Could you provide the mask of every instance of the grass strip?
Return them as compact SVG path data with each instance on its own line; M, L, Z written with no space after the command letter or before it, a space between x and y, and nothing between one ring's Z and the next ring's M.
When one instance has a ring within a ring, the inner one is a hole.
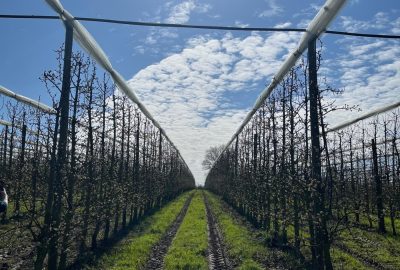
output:
M367 263L364 263L359 259L350 254L344 250L343 250L338 247L331 245L331 256L332 262L334 269L358 270L359 269L374 269L369 267ZM300 249L300 251L307 260L311 262L311 253L310 249L308 242L303 240ZM294 229L293 225L289 225L287 228L288 237L288 241L291 246L294 246ZM306 228L302 229L304 230L300 230L301 238L308 239L310 236Z
M186 215L166 256L164 261L165 265L165 269L169 270L182 269L188 269L192 270L199 269L208 269L208 265L206 257L206 252L208 244L207 231L207 222L204 202L200 191L196 191Z
M370 228L370 226L368 218L366 214L360 214L359 221L359 223L357 223L354 216L353 215L349 215L350 226L353 227L358 227L365 230L370 231L377 231L378 229L378 220L376 215L370 215L370 219L372 224L372 228ZM396 236L394 235L393 235L392 226L390 217L386 216L384 219L385 227L387 231L387 235L389 235ZM398 235L400 232L400 219L397 218L394 220L395 230Z
M179 213L185 202L192 192L186 192L162 208L154 214L146 218L137 225L133 230L126 238L101 257L99 261L92 267L88 267L84 269L105 269L109 270L130 269L141 269L145 266L152 248L160 239Z
M371 267L369 267L358 259L354 257L350 254L340 249L333 246L332 246L330 251L332 260L332 262L334 269L358 270L361 269L375 269Z
M252 231L242 222L236 218L234 218L231 212L227 210L220 198L210 192L206 192L212 209L224 236L224 240L227 247L227 251L234 264L236 269L265 269L265 267L275 267L279 265L289 265L289 268L298 268L297 265L289 255L282 251L270 249L264 245L264 240L260 230L260 232L256 230Z
M338 242L343 245L348 249L357 254L360 259L365 258L372 262L382 265L386 268L393 269L400 269L400 257L397 255L400 254L400 237L389 234L380 234L376 232L370 232L354 227L349 230L345 230L341 232L339 237Z
M228 211L224 211L221 200L214 194L207 192L211 204L217 219L223 232L225 241L228 246L228 252L233 259L235 259L239 269L265 269L257 262L263 262L259 258L270 258L266 261L285 261L285 265L291 268L301 269L302 267L288 255L284 253L270 250L263 245L263 239L267 239L268 233L259 230L249 231L246 227L242 226L230 215ZM365 269L374 269L369 267L359 259L344 251L332 246L331 251L332 261L335 269L344 269L348 270ZM372 233L366 238L371 238L377 241L378 243L387 242L386 246L390 245L393 248L392 236L383 236L376 233ZM354 236L343 234L341 239L345 238L350 244L351 248L356 248L360 250L372 251L367 247L355 246L354 240ZM293 246L294 240L294 234L293 225L288 226L288 240ZM301 251L309 260L311 256L308 246L303 243ZM385 262L388 263L388 259L393 264L397 259L392 256L386 256ZM308 233L304 230L300 231L303 237L308 237ZM275 254L284 259L273 258L271 254ZM353 233L358 234L362 232L361 230L352 230ZM384 252L386 255L393 254L393 250ZM379 252L375 246L375 252Z

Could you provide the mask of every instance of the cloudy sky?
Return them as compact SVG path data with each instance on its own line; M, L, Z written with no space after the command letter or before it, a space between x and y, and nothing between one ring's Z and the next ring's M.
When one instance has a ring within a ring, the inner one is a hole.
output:
M300 33L239 32L126 26L85 22L84 24L103 48L114 66L126 79L180 150L195 176L198 183L203 183L206 172L201 169L201 162L208 147L226 143L235 131L261 91L269 82L287 55L298 44ZM262 0L198 0L176 1L89 0L71 1L63 0L64 5L74 16L105 18L136 21L259 27L306 27L324 1ZM344 94L336 99L338 104L359 105L364 112L400 100L400 41L325 35L322 39L324 46L323 72L332 86L345 88ZM56 66L54 50L63 42L64 30L62 24L57 21L20 20L0 19L1 40L0 45L0 84L26 96L49 103L49 98L38 78L43 70ZM350 0L331 26L329 30L337 30L370 33L400 34L400 2L396 0ZM13 14L55 15L43 1L22 0L0 0L0 14ZM329 116L330 125L355 117L362 112L335 114Z

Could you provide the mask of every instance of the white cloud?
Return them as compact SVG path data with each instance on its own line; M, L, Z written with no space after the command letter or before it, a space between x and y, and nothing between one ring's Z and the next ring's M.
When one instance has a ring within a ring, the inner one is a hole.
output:
M274 26L274 27L279 28L287 28L291 26L293 24L290 22L286 22L284 23L279 23Z
M129 82L139 95L150 111L166 130L168 134L180 150L199 183L203 183L205 174L201 167L201 162L207 148L227 142L239 125L265 83L269 83L270 78L280 66L287 55L297 44L300 34L296 33L274 33L265 37L257 33L253 33L249 36L240 38L227 34L220 38L208 36L198 36L190 39L179 53L172 54L161 61L145 68L135 75ZM329 100L336 99L336 105L359 105L363 112L335 112L330 114L327 120L331 126L354 117L367 111L392 103L398 99L400 80L400 56L400 50L395 41L353 38L341 38L338 42L337 50L331 50L328 58L321 68L321 72L328 75L328 82L335 87L345 87L345 91L341 96L329 97ZM385 13L377 13L371 21L362 21L347 17L342 17L342 26L349 30L360 30L379 29L388 21L385 31L396 32L399 27L399 20L395 21L388 20ZM291 23L282 23L276 27L289 27ZM170 8L174 7L171 3Z
M301 21L297 23L297 27L300 28L307 28L312 20L313 19L302 19Z
M263 11L259 14L259 17L270 17L278 15L283 12L283 8L276 3L276 0L265 0L269 8Z
M395 20L391 22L393 23L391 23L393 27L392 27L391 31L394 35L395 34L399 35L400 33L400 17L399 17Z
M190 20L190 16L194 13L205 13L209 11L212 7L208 4L203 4L199 3L195 0L188 0L190 1L185 1L178 4L174 5L174 1L167 2L162 6L157 9L155 13L155 17L151 17L148 13L143 14L148 17L153 21L163 21L167 23L180 24L184 24ZM163 50L166 44L171 45L171 41L179 37L177 29L167 28L158 28L152 27L149 32L144 39L140 40L147 45L152 45L147 47L139 47L134 51L137 53L142 54L146 52L154 53L158 53ZM168 14L166 17L164 13Z
M355 118L364 113L393 103L398 101L400 80L400 48L397 41L383 39L347 37L336 40L337 50L324 64L324 72L328 77L328 81L338 87L345 88L344 92L341 96L330 97L330 100L335 99L337 105L341 106L345 104L352 106L357 104L362 111L358 113L354 111L350 113L341 111L337 111L330 114L328 118L329 124L334 125ZM341 26L347 31L367 32L374 30L383 33L395 32L398 26L398 22L391 20L389 14L381 12L377 12L374 17L367 21L359 20L350 17L342 16L340 19ZM329 52L329 45L327 49Z
M388 14L384 12L377 12L371 20L357 20L350 16L342 16L340 17L341 23L341 25L346 31L353 32L371 30L380 30L387 29L388 25L390 28L390 26L394 28L396 25L396 21L391 21Z
M201 167L201 163L207 148L227 142L241 122L247 112L265 83L269 82L270 78L277 70L283 59L296 44L299 38L299 33L274 33L266 37L254 33L247 37L241 38L227 34L218 39L206 36L200 36L190 39L180 53L172 54L158 63L149 66L137 73L129 82L149 110L166 130L172 141L177 145L199 183L204 183L205 172ZM237 94L246 99L248 104L243 106L243 100L237 100Z
M371 40L365 43L365 39L349 38L345 38L341 43L343 47L334 61L330 61L330 67L326 68L336 77L329 79L340 87L346 88L344 92L341 96L331 97L336 99L336 104L340 106L346 104L351 106L358 105L362 111L349 113L343 112L335 112L330 115L328 119L330 124L333 125L355 118L364 113L397 102L400 91L400 49L396 42L385 40Z
M236 26L244 28L249 26L249 24L242 23L241 21L237 20L236 19L235 24Z
M211 6L207 4L200 4L193 0L188 0L190 1L185 1L176 5L171 7L171 3L167 3L167 7L170 7L170 12L168 17L165 21L168 23L172 23L181 24L188 22L190 20L190 16L192 12L204 13L210 10Z
M139 45L135 47L134 48L135 52L140 53L138 54L143 54L145 53L145 49L144 46L140 45ZM137 54L135 53L134 53L133 56Z
M300 17L305 18L308 20L310 20L315 16L322 6L320 3L310 3L308 6L293 14L293 18L295 18Z

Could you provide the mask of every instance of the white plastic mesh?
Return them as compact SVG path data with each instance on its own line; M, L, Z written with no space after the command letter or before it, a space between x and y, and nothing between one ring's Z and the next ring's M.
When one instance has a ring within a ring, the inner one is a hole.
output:
M11 127L13 124L7 121L0 119L0 125L4 126L8 126ZM34 131L30 129L26 129L27 133L30 133L32 135L39 135L38 131ZM24 128L23 127L22 125L18 124L14 124L14 127L20 129Z
M399 102L392 104L372 111L362 115L362 116L352 119L327 130L327 132L331 132L340 130L358 122L377 115L394 109L398 107L400 107L400 102Z
M66 23L70 24L73 29L74 38L86 52L90 54L98 64L104 68L110 74L118 88L133 102L134 102L147 118L154 124L177 151L182 160L184 161L179 151L167 135L160 125L140 101L133 90L126 82L124 78L120 75L118 71L114 69L105 53L93 37L80 22L73 17L71 13L64 9L64 8L59 0L45 0L50 7L59 14L60 18Z
M17 100L31 106L41 110L42 111L48 113L55 114L56 112L57 111L53 108L46 105L42 103L26 97L21 95L17 94L3 86L0 85L0 94L2 94Z
M0 119L0 125L7 126L12 126L12 124L10 122Z
M283 79L307 48L309 43L312 39L320 36L326 29L331 22L335 17L346 2L346 0L327 0L323 7L322 7L314 18L310 23L302 37L297 47L284 62L273 78L271 82L261 93L257 99L251 111L246 116L246 117L226 146L225 150L233 142L264 102L270 95L275 88Z

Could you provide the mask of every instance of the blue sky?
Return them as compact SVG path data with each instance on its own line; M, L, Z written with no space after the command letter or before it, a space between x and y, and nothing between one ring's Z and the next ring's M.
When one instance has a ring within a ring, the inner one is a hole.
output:
M199 183L203 183L205 173L201 168L204 151L209 147L227 142L253 104L258 95L270 80L292 48L299 42L300 33L273 33L239 32L125 26L110 24L83 22L84 26L90 31L109 57L113 65L126 79L181 151ZM121 0L112 1L98 0L65 1L63 5L75 16L104 18L139 21L261 27L285 26L292 27L306 27L324 1L262 0L195 0L167 1L153 0L143 1ZM400 40L383 40L326 35L321 39L325 42L323 72L332 86L345 87L345 93L336 99L338 104L358 105L365 111L397 101L400 93ZM2 39L0 43L0 84L23 95L50 103L48 95L38 78L44 70L54 67L56 63L54 51L64 40L64 26L58 21L19 20L1 19L0 28ZM396 0L350 0L331 26L331 30L353 31L375 33L400 34L400 2ZM21 0L1 0L0 5L0 14L12 14L56 15L43 1ZM328 116L328 120L333 124L358 115L355 111L352 115L338 113Z

